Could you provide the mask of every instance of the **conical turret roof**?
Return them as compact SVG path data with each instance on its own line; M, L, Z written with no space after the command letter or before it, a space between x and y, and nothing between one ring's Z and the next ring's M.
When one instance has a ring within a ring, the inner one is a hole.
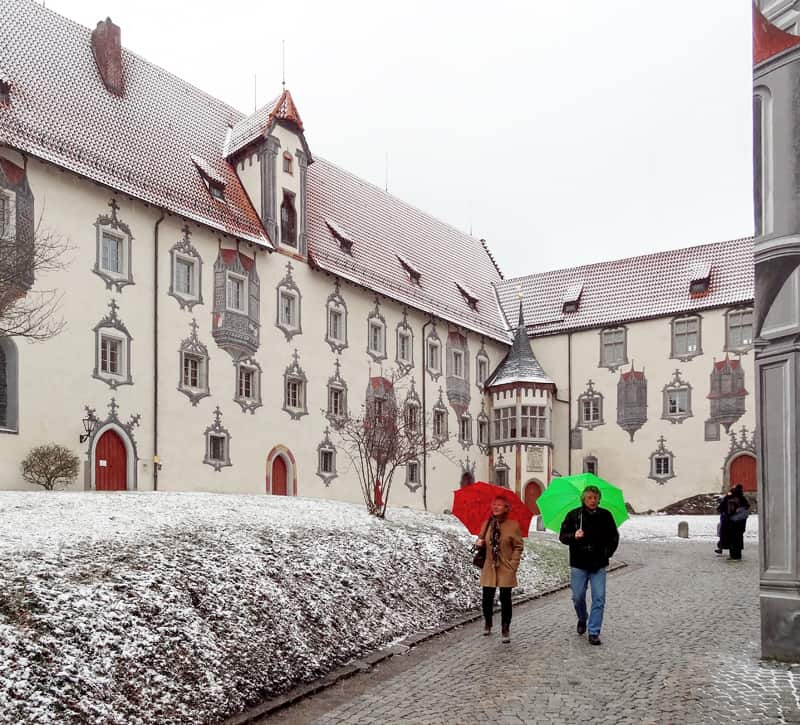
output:
M492 387L509 384L526 382L530 383L553 384L536 358L531 348L524 321L521 301L520 300L519 320L513 344L506 356L492 375L487 380L486 387Z

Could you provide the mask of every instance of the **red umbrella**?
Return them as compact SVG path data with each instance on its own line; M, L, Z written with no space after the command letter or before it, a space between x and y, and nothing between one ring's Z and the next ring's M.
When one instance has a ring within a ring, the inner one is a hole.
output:
M466 527L471 534L479 535L483 525L491 515L491 501L498 496L502 496L511 503L511 509L508 516L519 523L523 538L528 536L530 524L533 514L517 494L506 488L480 481L455 491L452 512Z

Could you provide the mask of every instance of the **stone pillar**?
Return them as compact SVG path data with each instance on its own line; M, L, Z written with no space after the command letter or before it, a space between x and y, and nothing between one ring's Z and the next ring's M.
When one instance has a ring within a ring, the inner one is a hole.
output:
M261 198L262 222L271 241L277 246L278 240L277 213L277 200L276 179L277 161L280 145L278 139L272 136L268 136L264 144L259 151L261 176Z
M298 213L298 250L300 254L305 256L307 253L307 176L308 162L306 154L301 150L297 150L295 154L298 160L299 176L299 202L297 211Z

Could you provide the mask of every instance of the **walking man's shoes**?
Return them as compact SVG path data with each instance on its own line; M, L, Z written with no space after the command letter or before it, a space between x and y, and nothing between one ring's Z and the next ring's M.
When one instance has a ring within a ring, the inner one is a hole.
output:
M578 620L577 624L576 629L578 635L582 635L586 632L586 628L587 628L586 622Z
M598 646L602 644L599 635L597 635L589 634L588 639L589 644Z
M505 627L502 630L502 642L505 643L510 643L510 633L509 628Z
M721 555L722 553L722 549L718 548L714 548L716 549L714 550L716 554Z
M486 627L485 625L483 632L483 636L490 636L491 634L492 627L488 625Z

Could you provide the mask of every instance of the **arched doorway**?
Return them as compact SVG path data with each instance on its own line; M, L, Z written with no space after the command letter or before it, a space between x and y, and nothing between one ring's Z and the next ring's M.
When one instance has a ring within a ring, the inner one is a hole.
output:
M109 427L99 438L95 447L94 457L95 489L108 491L127 490L128 463L125 443L116 431Z
M540 511L537 503L538 499L542 492L542 484L535 480L527 482L524 493L524 501L529 510L535 515L539 515Z
M729 481L731 485L741 484L745 492L755 492L757 488L756 460L754 456L747 454L743 454L733 459L730 465Z
M267 458L266 473L266 493L274 495L297 496L297 466L295 458L289 449L281 444L271 450Z

